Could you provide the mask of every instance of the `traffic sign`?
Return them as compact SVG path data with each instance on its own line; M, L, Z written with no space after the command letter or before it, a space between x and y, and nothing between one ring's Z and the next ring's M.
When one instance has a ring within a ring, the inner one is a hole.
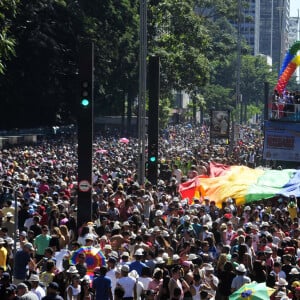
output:
M82 192L87 192L91 189L91 185L89 181L87 180L83 180L79 182L79 190Z

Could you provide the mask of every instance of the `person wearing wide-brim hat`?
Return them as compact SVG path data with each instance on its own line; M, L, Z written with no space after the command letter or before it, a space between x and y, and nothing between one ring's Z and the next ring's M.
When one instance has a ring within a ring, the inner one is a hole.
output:
M251 280L246 274L247 270L244 264L239 264L235 269L237 274L235 278L233 280L231 284L231 291L233 292L237 290L242 286L247 283L250 283L251 281Z
M286 280L283 278L279 278L278 281L275 282L275 287L277 291L281 292L285 292L287 296L290 292L290 290L288 288L288 284L287 280ZM276 298L276 293L275 296Z
M288 283L284 278L279 278L278 281L276 281L275 285L281 287L285 287L289 284Z
M32 273L29 278L28 281L30 282L31 286L31 292L32 292L38 296L38 299L41 299L46 295L45 290L41 287L39 283L40 279L38 274L34 274Z
M293 267L289 273L288 280L289 285L290 287L292 283L297 281L300 282L300 272L298 268L294 267Z

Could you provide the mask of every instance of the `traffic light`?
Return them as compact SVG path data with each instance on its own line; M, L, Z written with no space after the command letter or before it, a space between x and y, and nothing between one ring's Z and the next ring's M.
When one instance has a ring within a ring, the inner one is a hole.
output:
M151 144L150 146L149 144L148 155L148 163L151 164L155 164L157 163L158 149L157 144Z
M90 106L91 102L91 96L92 98L91 91L91 83L90 83L87 81L83 81L81 84L81 96L80 103L81 107L86 108L88 108Z
M79 104L80 106L80 110L85 109L92 108L93 92L93 47L88 44L83 47L82 46L82 51L80 55L80 64L79 68L80 82L80 100Z
M158 120L159 110L160 72L160 67L159 69L160 62L159 57L154 57L155 56L149 58L149 100L148 123L148 165L147 178L152 184L156 185L158 177Z
M158 144L151 143L153 144L148 144L148 151L147 170L147 177L150 182L155 185L157 184L158 170Z
M152 156L149 158L150 162L155 163L157 159L157 157L156 156Z

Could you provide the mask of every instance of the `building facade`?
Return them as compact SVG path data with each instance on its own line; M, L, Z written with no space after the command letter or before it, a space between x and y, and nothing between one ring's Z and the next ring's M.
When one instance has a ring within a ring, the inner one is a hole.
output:
M290 0L248 0L248 7L242 9L241 32L243 39L245 39L252 50L253 55L263 54L272 58L273 68L279 71L282 61L289 46L289 26Z

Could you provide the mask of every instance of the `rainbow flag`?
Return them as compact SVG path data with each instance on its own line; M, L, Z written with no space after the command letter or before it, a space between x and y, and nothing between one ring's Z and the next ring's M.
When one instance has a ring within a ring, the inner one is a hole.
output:
M207 196L208 197L216 202L217 206L221 207L223 202L229 197L235 199L237 205L241 205L264 199L268 199L277 196L281 196L288 197L292 195L300 198L300 170L292 169L277 170L261 169L254 169L243 166L226 166L221 164L211 163L210 166L210 177L207 178L199 176L179 186L179 192L182 198L189 198L190 202L196 197L198 198Z

